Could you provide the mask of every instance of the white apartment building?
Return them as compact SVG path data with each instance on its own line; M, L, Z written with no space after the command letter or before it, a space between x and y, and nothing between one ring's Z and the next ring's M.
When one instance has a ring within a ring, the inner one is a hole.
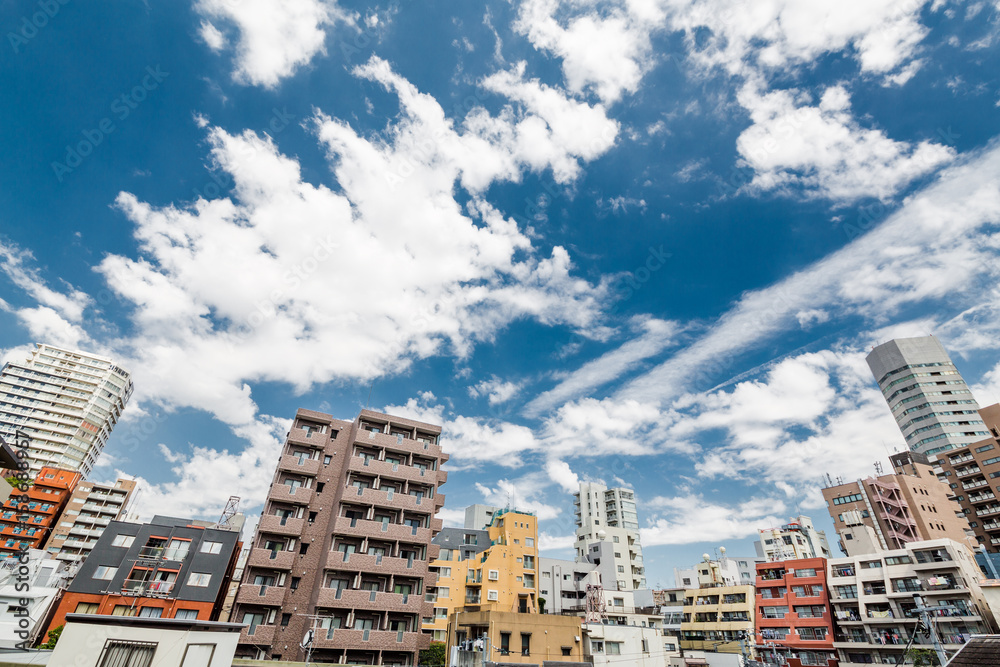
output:
M584 655L587 662L597 667L618 667L625 664L641 667L668 667L671 654L665 652L662 634L660 630L648 627L589 623L584 623L582 627L585 640L584 645Z
M23 631L28 632L28 645L33 645L38 639L46 639L42 636L51 610L59 597L61 591L68 583L69 575L66 564L52 558L43 551L30 549L26 562L22 563L13 558L0 561L0 605L5 611L0 617L0 648L12 649L26 640L16 633ZM26 627L22 625L22 621L27 623ZM26 600L27 606L21 606Z
M867 362L910 450L929 455L977 442L990 434L978 412L979 406L967 384L944 348L934 336L895 339L875 347L867 357Z
M756 564L765 560L762 556L750 557L734 557L728 556L724 547L720 547L720 558L712 559L707 553L703 557L703 561L688 568L674 568L675 586L685 590L723 586L753 585L756 580Z
M758 530L760 537L755 544L757 555L769 561L795 560L810 558L830 558L832 554L824 531L816 530L810 517L801 515L792 519L782 526Z
M603 543L611 544L611 548L599 547L604 588L624 591L646 589L646 581L634 491L624 488L608 488L603 483L581 482L579 492L573 494L577 526L575 547L578 560L594 562L595 547Z
M30 358L22 363L9 362L0 372L0 435L12 443L16 430L24 430L32 439L29 455L31 471L36 474L43 464L80 472L86 477L90 474L134 389L129 372L117 366L111 359L83 352L66 350L45 344L37 344Z
M86 481L80 482L69 499L59 522L54 526L44 549L59 560L76 565L82 562L89 554L111 520L125 520L128 507L133 496L137 483L127 479L119 479L113 484L105 484Z
M839 654L841 667L859 664L901 664L906 646L911 639L916 648L931 648L931 640L918 630L917 600L930 609L928 614L940 641L949 655L954 654L972 635L996 631L995 622L980 585L982 574L972 555L964 545L949 539L910 542L905 548L830 560L827 565L831 601L838 629L833 642Z

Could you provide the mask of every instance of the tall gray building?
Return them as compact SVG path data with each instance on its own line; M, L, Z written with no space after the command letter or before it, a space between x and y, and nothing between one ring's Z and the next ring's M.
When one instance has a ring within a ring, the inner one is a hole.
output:
M929 455L973 443L990 434L978 412L979 406L966 383L944 348L934 336L895 339L874 348L867 358L867 362L882 392L910 450Z

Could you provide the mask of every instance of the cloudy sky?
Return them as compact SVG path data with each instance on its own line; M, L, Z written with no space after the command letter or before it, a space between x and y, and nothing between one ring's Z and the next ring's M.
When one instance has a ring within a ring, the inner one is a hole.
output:
M617 0L514 0L474 3L199 0L192 2L1 2L0 95L0 354L20 360L35 340L108 354L133 371L137 391L94 476L110 479L122 471L145 480L138 511L217 517L228 495L241 495L246 511L259 512L288 421L300 405L350 420L366 405L443 424L451 458L445 518L453 523L473 501L515 505L537 511L550 555L570 556L573 487L582 479L635 486L651 584L672 585L672 570L719 546L749 554L756 531L803 511L829 526L819 491L825 474L854 480L903 444L863 360L870 346L893 337L934 333L946 344L983 405L1000 401L1000 225L1000 3L903 0Z

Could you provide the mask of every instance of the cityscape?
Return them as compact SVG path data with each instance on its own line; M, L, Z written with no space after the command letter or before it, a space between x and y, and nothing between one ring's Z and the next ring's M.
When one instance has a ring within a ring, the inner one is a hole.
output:
M485 0L481 3L398 0L23 0L0 3L0 204L0 663L0 667L306 667L322 664L416 667L699 667L1000 666L1000 0Z

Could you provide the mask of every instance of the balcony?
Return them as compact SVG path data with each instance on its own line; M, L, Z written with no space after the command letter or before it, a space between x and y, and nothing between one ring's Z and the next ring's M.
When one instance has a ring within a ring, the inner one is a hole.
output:
M305 519L287 518L281 517L274 515L265 515L261 517L259 525L259 532L287 536L297 536L301 535L305 523Z
M991 491L987 491L979 494L969 495L968 498L969 502L974 503L984 502L990 500L992 500L996 498L995 494Z
M324 449L328 441L328 434L313 433L309 434L304 429L298 428L292 428L289 432L287 442L315 449Z
M440 458L442 454L441 444L432 444L408 438L400 438L396 436L364 430L359 430L356 435L355 442L362 445L372 445L393 451L409 453L435 458Z
M174 586L174 582L143 580L139 579L127 579L123 582L122 591L122 595L145 597L160 597L165 598L170 597L172 590Z
M377 591L322 588L318 592L317 606L333 608L374 610L418 614L423 614L425 604L430 608L430 604L425 602L422 595L411 594L407 595L396 593Z
M319 471L321 463L320 459L304 459L300 460L300 457L289 455L281 456L277 469L315 477Z
M370 650L384 650L409 652L421 650L429 646L430 636L419 632L411 632L380 630L335 629L331 638L327 633L319 632L314 640L315 648Z
M431 538L431 528L415 528L408 525L385 523L361 519L353 519L346 517L338 517L335 523L334 531L339 534L369 537L379 539L424 543L429 543ZM440 520L434 520L432 526L436 522L440 524Z
M272 551L262 548L252 548L246 566L279 570L289 570L293 567L295 560L295 553L288 551Z
M328 556L325 567L332 569L366 572L378 572L387 574L410 575L417 577L425 577L429 574L427 561L405 558L382 556L373 554L353 553L348 554L338 551L331 551Z
M268 646L273 644L276 628L274 625L258 625L253 628L251 633L251 628L246 627L241 630L239 644L250 644Z
M963 463L976 460L972 455L965 455L961 456L955 457L948 459L950 464L953 466Z
M433 514L436 508L435 499L424 497L420 498L406 494L393 492L390 495L389 490L366 488L360 488L349 486L344 489L343 501L348 501L406 510L422 513Z
M982 472L978 465L956 470L955 469L955 474L957 478L967 477L974 474Z
M976 516L987 516L996 514L1000 514L1000 505L995 505L976 510Z
M982 528L986 530L1000 530L1000 521L993 520L995 521L985 522L982 524Z
M243 604L269 606L281 606L285 595L286 590L284 587L260 585L247 583L243 583L240 587L236 596L236 603Z
M380 476L393 479L420 482L432 485L437 483L439 471L421 469L413 466L374 459L366 459L360 456L351 456L348 462L348 470L358 472Z
M310 503L313 492L313 490L301 487L293 488L285 484L275 484L271 488L268 494L268 499L276 501L297 504L306 505Z
M984 480L978 480L966 482L965 481L962 485L963 490L967 490L985 487L985 486L989 486L987 480L983 479Z

